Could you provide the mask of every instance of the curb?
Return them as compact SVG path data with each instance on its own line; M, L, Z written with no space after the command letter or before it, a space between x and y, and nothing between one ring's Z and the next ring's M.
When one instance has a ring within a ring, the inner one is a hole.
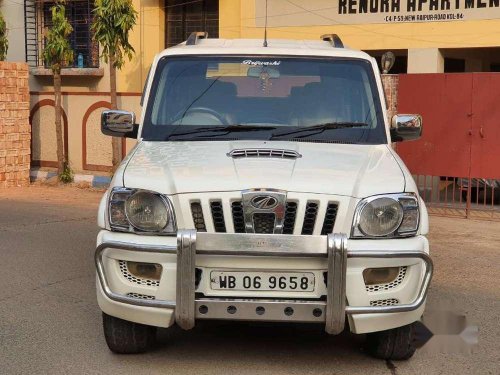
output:
M111 181L111 177L105 176L74 174L74 183L88 183L91 187L100 188L104 188L108 187ZM30 170L30 182L40 181L44 181L56 176L58 176L56 172L52 171Z

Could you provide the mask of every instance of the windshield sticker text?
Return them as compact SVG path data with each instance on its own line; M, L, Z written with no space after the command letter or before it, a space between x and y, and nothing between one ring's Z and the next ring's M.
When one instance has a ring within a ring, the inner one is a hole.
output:
M282 62L277 60L273 61L260 61L248 60L244 60L243 59L242 64L246 65L257 66L279 66L281 63Z

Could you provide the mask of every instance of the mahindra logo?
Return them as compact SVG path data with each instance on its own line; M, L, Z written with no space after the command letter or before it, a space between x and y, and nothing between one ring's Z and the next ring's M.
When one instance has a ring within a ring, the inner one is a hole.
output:
M266 195L261 195L263 196L257 196L251 199L251 205L256 208L259 209L271 209L275 208L278 204L278 200L275 197Z

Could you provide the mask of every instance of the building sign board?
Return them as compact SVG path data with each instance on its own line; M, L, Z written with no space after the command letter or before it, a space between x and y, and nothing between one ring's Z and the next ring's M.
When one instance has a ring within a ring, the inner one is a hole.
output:
M268 27L324 25L382 24L445 21L460 21L490 19L500 19L500 0L306 0L268 0ZM266 0L255 0L256 12L256 26L264 27Z

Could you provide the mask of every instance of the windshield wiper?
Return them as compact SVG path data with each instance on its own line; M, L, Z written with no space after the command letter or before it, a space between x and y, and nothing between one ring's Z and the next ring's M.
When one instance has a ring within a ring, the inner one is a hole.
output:
M273 134L270 139L280 138L278 137L293 135L304 132L313 131L313 134L308 134L293 138L300 138L322 133L326 130L334 129L338 129L360 127L366 127L370 126L366 123L358 122L330 122L328 123L318 124L301 128L296 130Z
M266 126L244 125L228 125L226 126L212 126L200 127L186 132L178 133L172 133L166 138L169 139L172 137L191 135L194 135L202 133L219 132L223 132L227 134L234 132L259 131L257 130L273 130L277 128L273 126Z

